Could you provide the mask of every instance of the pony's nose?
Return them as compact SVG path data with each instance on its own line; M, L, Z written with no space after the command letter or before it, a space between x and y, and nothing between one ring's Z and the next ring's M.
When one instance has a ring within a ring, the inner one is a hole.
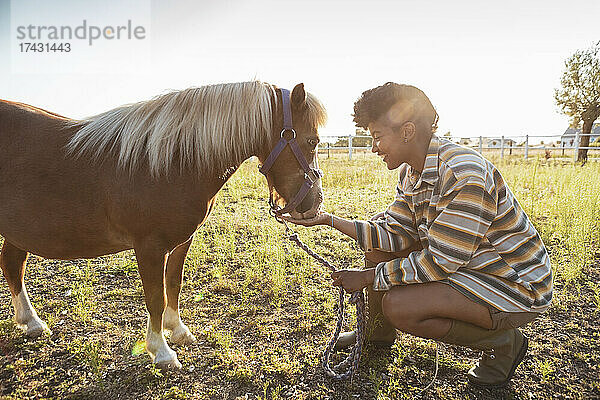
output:
M309 210L313 207L314 201L313 196L307 195L300 204L296 207L296 211L300 212L298 213L303 213Z

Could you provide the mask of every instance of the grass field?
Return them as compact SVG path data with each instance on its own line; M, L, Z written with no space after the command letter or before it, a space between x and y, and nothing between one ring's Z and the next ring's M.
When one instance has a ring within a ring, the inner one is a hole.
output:
M479 390L469 386L464 375L479 354L460 347L444 346L440 359L440 372L434 387L422 395L421 390L429 381L434 370L435 342L402 335L390 351L366 348L358 375L353 382L332 382L320 370L320 354L335 324L336 291L331 287L328 272L282 238L282 227L267 216L267 187L254 162L246 162L223 189L209 221L196 234L186 262L185 281L182 292L182 317L199 341L191 346L174 346L183 365L182 371L162 372L153 367L143 348L146 319L142 290L134 255L131 251L92 260L61 262L29 256L26 281L32 302L54 333L36 340L26 340L13 323L9 292L4 279L0 295L0 396L7 398L104 398L327 399L389 399L418 397L448 399L510 398L525 399L568 398L580 399L600 398L600 164L589 163L583 167L535 158L526 163L508 158L498 165L519 201L534 222L550 252L555 275L555 297L550 310L524 329L531 338L530 353L516 373L512 386L501 390ZM342 156L321 159L325 200L323 208L343 217L364 219L384 209L393 196L397 173L388 171L376 157L362 156L351 162ZM360 267L363 259L355 243L327 227L307 229L297 227L301 239L340 267Z

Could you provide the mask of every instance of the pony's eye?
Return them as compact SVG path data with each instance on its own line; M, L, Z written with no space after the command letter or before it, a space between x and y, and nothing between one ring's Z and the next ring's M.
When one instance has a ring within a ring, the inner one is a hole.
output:
M318 143L318 139L313 138L309 138L311 139L308 139L308 143L313 147L315 147Z

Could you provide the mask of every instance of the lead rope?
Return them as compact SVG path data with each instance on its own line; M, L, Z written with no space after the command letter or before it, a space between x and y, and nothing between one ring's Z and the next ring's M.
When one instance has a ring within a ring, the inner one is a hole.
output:
M336 328L324 352L322 362L322 366L328 376L336 380L344 380L349 377L352 379L358 368L364 342L365 325L366 317L364 295L362 290L351 293L350 302L356 306L357 319L356 336L356 340L349 355L343 361L331 367L330 358L341 331L345 315L344 289L340 287L339 291L338 314L338 319ZM287 238L292 241L299 247L323 265L329 268L332 272L336 270L332 265L301 242L296 233L292 233Z
M364 343L366 318L365 303L364 294L362 290L353 292L350 297L350 302L356 306L357 323L356 332L356 340L349 355L341 362L332 366L330 360L335 345L338 339L342 329L345 317L345 298L344 289L340 287L339 291L338 312L338 318L335 330L323 353L322 366L326 374L331 378L337 380L344 380L348 378L353 378L358 368ZM316 253L300 240L296 232L289 228L286 222L278 217L275 213L271 211L276 220L285 226L285 236L321 264L333 272L337 270L332 264Z
M436 343L436 347L435 366L435 370L434 375L430 382L429 383L425 388L421 389L421 393L423 393L429 389L435 382L438 374L439 364L439 358L440 344L437 340Z
M365 306L364 294L362 290L351 293L350 303L355 304L357 316L356 340L349 355L341 362L331 367L330 359L335 345L340 335L344 320L345 314L345 298L344 289L340 287L339 291L338 312L338 319L336 328L323 354L322 367L327 375L333 379L338 380L344 380L350 377L352 382L354 375L358 369L365 338L366 313ZM321 256L316 253L300 240L296 232L291 229L284 220L280 219L274 211L273 203L270 212L270 213L277 221L285 226L285 236L317 261L334 272L336 268ZM427 386L420 390L422 394L434 385L437 377L439 368L439 352L440 343L436 341L435 371L431 380Z

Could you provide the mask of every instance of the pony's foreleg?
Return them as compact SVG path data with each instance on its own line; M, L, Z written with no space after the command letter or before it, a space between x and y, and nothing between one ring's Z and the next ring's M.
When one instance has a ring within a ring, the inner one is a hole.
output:
M166 283L167 305L163 318L163 328L171 331L171 342L179 344L188 344L193 343L196 339L185 324L181 321L178 303L182 282L184 261L192 240L192 237L189 240L175 248L169 255L167 260L166 275Z
M136 257L138 262L138 267L143 285L146 305L149 315L146 338L146 349L152 358L154 363L161 367L181 368L181 363L178 361L176 353L167 345L163 332L162 325L163 314L165 307L165 283L164 276L167 253L166 251L160 251L155 247L151 245L135 246Z
M51 333L46 323L39 318L29 299L24 283L24 275L27 252L17 248L9 242L5 240L0 255L0 264L10 289L12 297L12 302L15 312L15 321L24 331L27 336L32 337L37 337L46 332Z

